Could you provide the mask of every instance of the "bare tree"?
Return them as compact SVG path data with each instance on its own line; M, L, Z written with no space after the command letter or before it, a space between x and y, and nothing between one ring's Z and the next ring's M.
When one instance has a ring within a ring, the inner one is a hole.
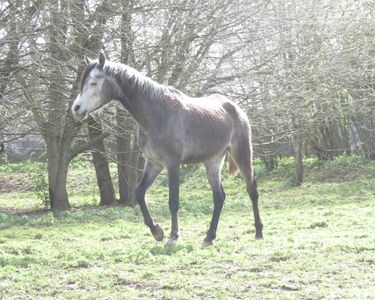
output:
M110 59L128 64L161 83L174 86L193 96L211 93L221 93L230 97L247 111L252 121L256 144L255 151L270 168L276 167L278 157L296 155L296 184L303 181L303 155L315 155L322 159L332 159L338 155L353 152L373 159L375 155L374 92L374 9L367 1L293 0L284 2L269 0L221 0L217 1L177 0L111 1L107 0L31 1L3 1L0 7L1 35L0 50L0 143L34 129L44 137L47 147L49 185L52 208L57 211L70 207L66 189L66 178L70 160L83 151L94 149L93 159L101 192L101 204L114 204L115 196L107 157L117 160L120 202L130 205L135 205L132 195L143 162L137 146L137 135L134 123L126 112L118 108L106 110L103 119L95 115L88 125L74 122L70 113L70 106L79 90L80 74L84 66L82 60L84 54L95 57L101 48Z

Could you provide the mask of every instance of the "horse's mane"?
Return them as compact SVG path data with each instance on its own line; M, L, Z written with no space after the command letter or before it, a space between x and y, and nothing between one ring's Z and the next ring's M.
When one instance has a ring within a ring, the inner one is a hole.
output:
M170 87L160 84L131 67L124 64L111 62L106 61L104 68L104 72L108 75L113 77L119 80L120 82L130 86L131 88L136 90L137 92L146 96L150 99L156 100L156 101L164 99L166 94L170 89Z

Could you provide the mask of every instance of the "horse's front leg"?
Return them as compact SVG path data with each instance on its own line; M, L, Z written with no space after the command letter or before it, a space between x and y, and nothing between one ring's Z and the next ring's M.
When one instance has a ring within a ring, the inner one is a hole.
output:
M143 216L144 222L150 229L154 237L157 241L161 241L164 237L164 233L158 224L155 224L149 212L145 199L145 194L147 190L152 184L163 168L160 166L155 164L148 160L146 160L142 178L135 191L135 195L136 199L140 206Z
M219 220L221 212L225 198L225 193L221 181L220 176L222 161L218 160L206 165L206 172L208 179L210 186L211 184L212 193L214 204L214 209L212 217L207 235L203 243L203 247L207 246L212 245L212 241L216 238L216 233Z
M179 198L179 173L180 163L169 163L167 168L168 170L169 192L169 207L171 214L171 229L170 238L168 239L167 244L173 244L177 241L178 237L178 220Z

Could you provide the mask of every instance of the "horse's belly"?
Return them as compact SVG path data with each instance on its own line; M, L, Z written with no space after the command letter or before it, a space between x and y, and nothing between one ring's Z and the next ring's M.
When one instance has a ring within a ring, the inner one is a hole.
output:
M223 156L227 150L229 146L230 141L229 137L227 138L223 138L219 140L214 141L207 138L205 142L195 142L197 143L187 141L184 145L184 149L182 153L182 160L181 158L182 163L195 163L204 162L216 157Z
M204 162L209 160L215 157L223 156L225 152L225 150L220 151L222 152L206 153L208 152L200 153L198 152L194 153L190 153L186 155L182 158L181 162L185 164L191 164Z

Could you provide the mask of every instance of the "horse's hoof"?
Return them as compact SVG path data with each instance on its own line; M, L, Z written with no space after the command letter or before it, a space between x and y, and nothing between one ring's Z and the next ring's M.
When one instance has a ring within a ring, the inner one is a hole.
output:
M166 242L165 245L176 245L177 241L177 238L170 237Z
M156 241L162 241L164 237L164 233L160 226L157 224L156 224L154 229L151 231L153 236L154 237Z
M210 240L204 239L203 243L202 244L202 248L205 248L213 245L213 244L212 240Z
M261 232L260 234L256 234L255 239L258 240L263 240L263 235Z

